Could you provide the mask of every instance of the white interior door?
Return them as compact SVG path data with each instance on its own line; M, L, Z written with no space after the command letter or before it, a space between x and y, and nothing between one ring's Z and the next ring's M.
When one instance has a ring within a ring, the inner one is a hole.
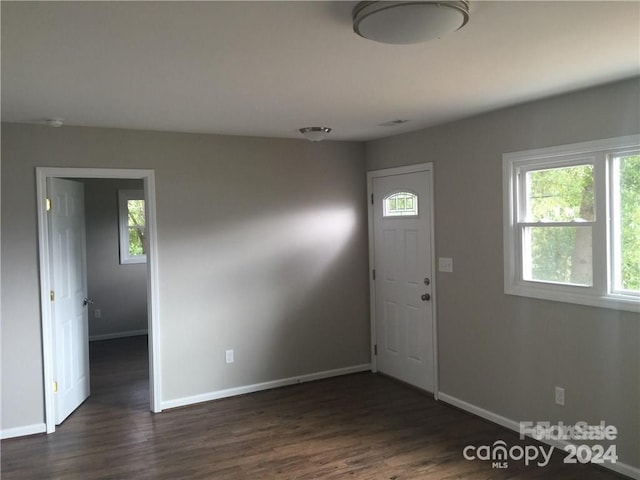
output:
M419 172L377 177L373 178L373 226L375 283L375 318L377 354L376 363L379 371L427 391L434 392L434 350L432 292L431 212L430 171Z
M84 204L84 187L83 183L56 178L49 178L47 182L48 197L51 201L51 208L49 212L52 306L54 346L54 381L58 383L55 398L56 425L62 423L89 395L88 314L87 303L86 250Z

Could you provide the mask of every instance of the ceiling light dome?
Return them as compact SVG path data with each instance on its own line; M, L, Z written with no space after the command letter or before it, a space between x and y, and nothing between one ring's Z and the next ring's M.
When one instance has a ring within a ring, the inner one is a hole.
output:
M324 140L326 136L332 129L328 127L320 127L314 126L316 127L305 127L298 130L309 140L315 142Z
M65 121L61 118L50 118L45 120L46 125L50 127L61 127Z
M387 44L410 44L419 43L438 38L446 34L462 28L469 20L469 1L363 1L358 3L353 10L353 31L364 38Z

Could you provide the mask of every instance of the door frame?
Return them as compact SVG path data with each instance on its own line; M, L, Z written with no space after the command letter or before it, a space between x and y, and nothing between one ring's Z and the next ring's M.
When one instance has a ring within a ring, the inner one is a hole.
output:
M47 211L47 179L52 177L69 178L138 179L143 179L147 220L147 293L147 304L149 347L149 364L150 410L155 413L162 411L161 406L160 343L159 292L155 177L154 170L132 169L43 167L36 167L36 197L38 232L38 239L43 362L44 373L43 377L46 432L52 434L55 430L55 401L53 389L53 376L55 359L53 355L53 326L49 293L51 289L48 216Z
M430 304L433 321L432 341L434 390L433 394L435 399L438 400L439 392L437 339L436 294L436 277L434 215L433 165L433 163L429 162L405 166L371 171L367 172L368 235L369 245L369 280L370 302L370 325L371 337L370 341L371 361L371 368L373 372L377 372L377 357L375 353L375 346L377 341L376 320L376 310L375 281L373 277L373 271L375 267L374 231L373 200L373 182L375 178L414 173L426 171L430 173L428 186L430 194L429 201L430 219L429 224L431 248L431 268L430 277L432 281L432 300Z

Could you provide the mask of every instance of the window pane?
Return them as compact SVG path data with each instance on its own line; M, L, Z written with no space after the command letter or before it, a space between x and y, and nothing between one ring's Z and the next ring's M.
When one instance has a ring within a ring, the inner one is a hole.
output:
M136 256L143 255L146 253L144 249L145 212L144 205L144 200L130 200L127 201L129 234L129 256Z
M415 194L408 192L397 192L383 199L383 217L402 216L414 216L418 214L418 200Z
M145 222L145 213L144 200L127 200L128 218L128 226L144 226Z
M614 167L617 173L614 188L618 190L617 195L614 191L614 197L619 205L614 205L614 211L617 217L614 222L617 228L614 235L619 237L614 242L614 248L619 248L619 252L615 252L616 262L616 290L640 291L640 155L636 154L614 158Z
M524 259L524 279L529 280L589 286L593 285L592 250L592 227L568 227L536 226L524 228L523 249Z
M135 227L129 227L129 255L134 256L145 255L144 246L144 235L143 230Z
M526 173L526 222L533 222L595 221L593 165L580 165L576 166L530 171Z

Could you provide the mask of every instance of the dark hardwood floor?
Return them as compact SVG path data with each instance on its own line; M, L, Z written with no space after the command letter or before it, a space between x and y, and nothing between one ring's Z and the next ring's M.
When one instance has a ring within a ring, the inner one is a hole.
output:
M466 445L490 445L502 438L508 446L536 444L519 440L517 434L449 406L385 377L363 373L314 382L180 408L153 415L149 412L146 336L91 343L91 397L51 435L44 434L2 441L1 475L3 480L20 479L251 479L369 479L392 480L417 479L562 479L599 480L625 478L592 466L563 464L563 456L556 453L547 467L524 466L522 461L510 461L507 469L492 469L491 462L465 460L461 452Z

